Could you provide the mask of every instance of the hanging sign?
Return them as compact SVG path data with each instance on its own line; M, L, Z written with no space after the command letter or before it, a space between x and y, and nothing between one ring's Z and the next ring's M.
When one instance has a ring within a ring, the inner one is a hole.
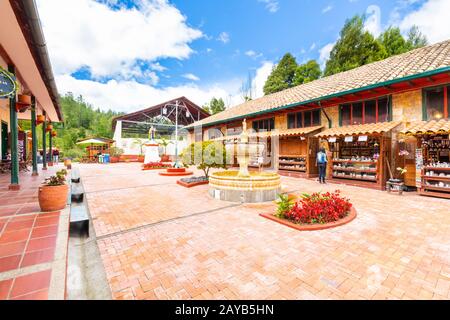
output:
M368 138L368 136L359 136L358 139L359 142L367 142Z
M331 137L327 140L331 143L335 143L337 139L336 137Z
M346 136L344 141L347 142L353 142L353 136Z
M7 71L0 68L0 99L4 99L8 98L16 92L16 83L14 77L7 72Z

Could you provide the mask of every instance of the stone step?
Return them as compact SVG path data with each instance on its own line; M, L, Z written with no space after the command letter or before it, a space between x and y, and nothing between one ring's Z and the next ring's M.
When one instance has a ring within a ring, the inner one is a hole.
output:
M71 208L70 219L70 233L69 231L70 236L78 236L85 235L89 237L89 216L86 205L79 205L73 204Z
M78 203L82 203L84 198L84 189L82 185L80 184L72 184L71 189L71 201L74 202Z
M71 170L71 182L74 183L80 183L80 174L78 169L76 168L75 168Z

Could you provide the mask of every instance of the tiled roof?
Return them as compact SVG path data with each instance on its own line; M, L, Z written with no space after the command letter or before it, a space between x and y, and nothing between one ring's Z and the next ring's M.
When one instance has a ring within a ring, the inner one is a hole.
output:
M322 137L343 136L351 135L368 134L381 133L390 131L402 123L400 122L382 122L380 123L367 124L359 125L354 125L332 128L328 129L319 133L314 136L318 137Z
M445 134L450 133L450 120L446 119L442 119L440 120L423 121L413 122L406 126L408 127L399 132L406 134L413 135L420 134L438 134L440 133Z
M239 105L229 108L222 112L197 122L187 127L225 122L229 119L235 119L275 110L292 105L322 100L328 97L372 87L382 84L398 81L406 77L418 76L430 72L450 71L450 40L433 45L413 50L409 52L356 68L351 70L326 77L298 86L243 103Z

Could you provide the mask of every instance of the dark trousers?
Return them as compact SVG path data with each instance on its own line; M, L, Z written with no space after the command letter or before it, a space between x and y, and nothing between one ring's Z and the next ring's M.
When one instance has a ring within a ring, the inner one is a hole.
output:
M327 165L326 163L320 163L318 164L319 174L319 181L321 182L325 182L326 173L326 169Z

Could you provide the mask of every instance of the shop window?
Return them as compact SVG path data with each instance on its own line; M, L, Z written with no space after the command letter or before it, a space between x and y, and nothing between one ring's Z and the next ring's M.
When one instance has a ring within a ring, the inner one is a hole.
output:
M222 134L219 128L210 128L212 129L208 129L208 136L209 140L217 139L218 138L222 136Z
M274 118L268 118L270 119L265 119L261 120L253 121L252 128L257 132L266 131L270 131L274 129Z
M342 126L346 126L351 124L351 104L345 104L341 106L341 122Z
M370 101L366 101L365 104L364 108L365 116L364 123L376 123L376 111L377 113L376 106L376 100L368 100Z
M352 124L362 124L363 122L363 103L356 103L352 105Z
M437 120L448 117L449 93L449 87L440 87L438 88L426 89L424 92L425 105L426 111L426 116L427 120Z
M292 114L288 114L288 129L292 129L296 127L296 114L294 113L290 113Z
M305 111L294 113L288 114L288 127L289 129L296 128L300 128L307 127L316 126L321 124L320 109L309 111Z
M386 122L390 121L391 110L390 105L390 100L387 96L382 98L349 104L344 104L340 106L340 112L341 126L354 125L372 123L382 122Z
M230 135L228 136L238 135L242 133L242 127L240 126L236 127L227 128L227 136Z

